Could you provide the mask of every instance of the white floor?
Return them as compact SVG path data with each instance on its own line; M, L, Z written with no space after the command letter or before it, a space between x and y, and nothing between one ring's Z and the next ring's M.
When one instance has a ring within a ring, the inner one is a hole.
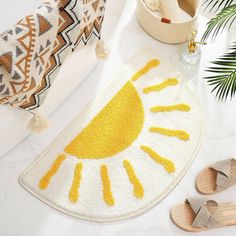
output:
M185 235L192 235L177 228L170 220L169 211L172 205L183 202L186 197L195 196L202 196L195 190L194 181L197 173L205 166L216 161L235 156L236 152L236 110L235 101L224 103L219 103L210 92L210 88L206 86L206 82L202 79L206 63L218 55L227 47L227 43L232 39L232 34L225 34L213 45L209 45L203 48L202 62L199 68L190 70L180 64L179 59L179 51L182 45L167 45L156 41L147 35L138 24L135 17L135 1L127 1L126 10L119 25L119 31L115 36L115 43L111 44L112 54L108 61L98 65L88 78L50 118L52 126L42 135L28 137L8 154L0 159L0 236L46 236L50 235L63 236L72 236L76 235L87 236L93 235L110 236L147 236L166 235L170 236ZM82 221L65 215L47 206L32 196L18 185L18 177L30 164L54 139L69 123L76 115L96 94L98 89L102 87L110 78L115 69L126 60L139 48L144 46L153 47L166 56L175 64L181 68L187 79L191 79L201 102L206 115L206 132L199 155L186 175L174 190L158 205L143 215L133 219L111 224L98 224ZM194 235L207 236L216 235L235 236L236 226L226 228L216 229ZM236 186L210 197L218 201L234 201L236 194ZM200 16L200 31L204 30L207 18Z

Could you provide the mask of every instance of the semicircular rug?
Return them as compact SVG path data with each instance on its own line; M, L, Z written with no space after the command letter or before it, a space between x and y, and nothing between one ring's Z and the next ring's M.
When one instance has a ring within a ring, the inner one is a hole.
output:
M159 57L148 50L140 50L119 71L110 85L92 102L88 105L83 113L78 115L75 119L56 140L38 159L35 163L21 175L19 180L21 185L39 199L51 206L69 215L88 220L100 222L110 222L135 216L142 213L156 204L171 191L186 172L196 155L200 145L204 125L202 113L194 93L187 84L181 85L181 74L176 71L174 67L165 60Z

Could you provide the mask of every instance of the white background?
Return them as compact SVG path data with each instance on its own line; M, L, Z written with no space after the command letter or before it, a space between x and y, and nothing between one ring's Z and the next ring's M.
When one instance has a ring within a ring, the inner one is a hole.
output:
M92 72L87 79L61 106L50 118L51 126L42 136L31 136L26 139L5 156L0 159L0 236L46 236L50 235L63 236L72 236L76 235L83 236L97 235L106 236L128 236L185 235L192 235L177 228L170 219L169 214L171 206L183 202L186 197L201 196L195 189L194 183L197 173L207 165L226 158L235 157L236 151L236 108L235 101L224 103L219 103L210 92L210 88L206 86L206 82L202 79L207 62L213 59L224 51L230 41L235 40L232 33L224 33L216 42L203 48L202 62L199 68L191 70L181 65L179 61L180 50L183 45L167 45L154 40L145 33L136 21L135 12L135 1L128 0L118 26L118 30L110 45L112 52L109 60L98 65ZM82 221L65 215L47 206L32 196L18 185L18 177L31 163L54 139L69 123L84 106L96 95L98 88L102 87L110 79L113 72L121 63L126 61L136 50L144 46L158 48L161 54L166 55L171 61L182 69L187 78L192 80L195 89L201 101L206 118L206 132L201 149L197 158L188 172L175 189L158 205L151 210L139 217L121 222L110 224L98 224ZM13 24L18 17L22 15L18 9L22 8L21 12L26 11L26 0L17 1L13 0L6 0L0 8L1 21L0 29L4 31L3 23L6 19L7 24ZM208 236L215 235L236 236L236 225L227 228L215 229L193 235ZM236 201L236 186L223 192L209 197L218 201ZM200 33L204 30L207 17L204 13L200 15ZM11 21L7 10L13 9L14 5L15 19ZM35 5L35 1L29 1L31 5ZM113 4L117 4L115 0L113 0Z

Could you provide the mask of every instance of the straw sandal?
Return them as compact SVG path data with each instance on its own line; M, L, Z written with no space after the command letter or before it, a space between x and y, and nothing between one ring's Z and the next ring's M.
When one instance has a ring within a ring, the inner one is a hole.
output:
M218 192L220 192L229 187L235 184L236 184L236 160L234 159L229 159L227 160L221 161L214 164L202 170L197 177L196 182L196 187L199 192L203 194L212 194Z
M206 230L211 228L222 227L232 225L236 225L236 203L229 203L231 202L223 203L218 203L212 200L207 200L196 198L191 198L186 200L185 204L175 206L171 210L171 217L173 221L177 226L183 230L191 232L197 232Z

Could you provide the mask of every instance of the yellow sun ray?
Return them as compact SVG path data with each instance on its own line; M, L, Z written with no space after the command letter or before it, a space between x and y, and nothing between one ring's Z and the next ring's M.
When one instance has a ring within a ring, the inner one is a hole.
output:
M159 133L163 135L169 136L173 136L178 138L182 140L189 140L189 136L190 137L188 133L183 130L174 130L158 127L152 127L148 130L151 132Z
M132 81L136 81L137 80L141 77L147 73L152 69L156 67L160 64L160 61L156 59L152 59L154 60L149 61L145 66L133 75L132 80Z
M66 158L66 155L62 154L60 155L59 155L57 159L54 162L50 169L42 178L39 183L39 188L43 190L47 188L52 178L58 171L61 165Z
M81 181L82 173L83 164L82 163L78 163L75 168L74 172L74 176L73 180L69 194L69 198L71 203L76 203L78 201L79 197L79 189Z
M158 106L151 108L151 112L156 112L154 113L163 112L167 112L178 111L187 112L191 110L191 107L189 105L185 104L175 104L177 105L162 106Z
M151 157L154 161L163 166L168 173L172 173L175 172L175 166L173 162L168 159L164 157L162 157L157 153L149 147L147 146L141 146L141 149Z
M108 173L108 170L106 165L102 165L100 169L102 182L103 186L103 198L105 202L108 206L113 206L115 203L112 193L111 189L111 185Z
M151 92L156 92L164 89L169 86L174 86L178 84L178 80L175 78L168 78L168 79L161 83L156 85L145 88L143 90L144 93L147 94Z
M131 164L128 160L124 160L123 163L125 169L130 181L134 188L133 191L135 197L138 198L143 198L144 194L144 190L142 185L137 177Z

